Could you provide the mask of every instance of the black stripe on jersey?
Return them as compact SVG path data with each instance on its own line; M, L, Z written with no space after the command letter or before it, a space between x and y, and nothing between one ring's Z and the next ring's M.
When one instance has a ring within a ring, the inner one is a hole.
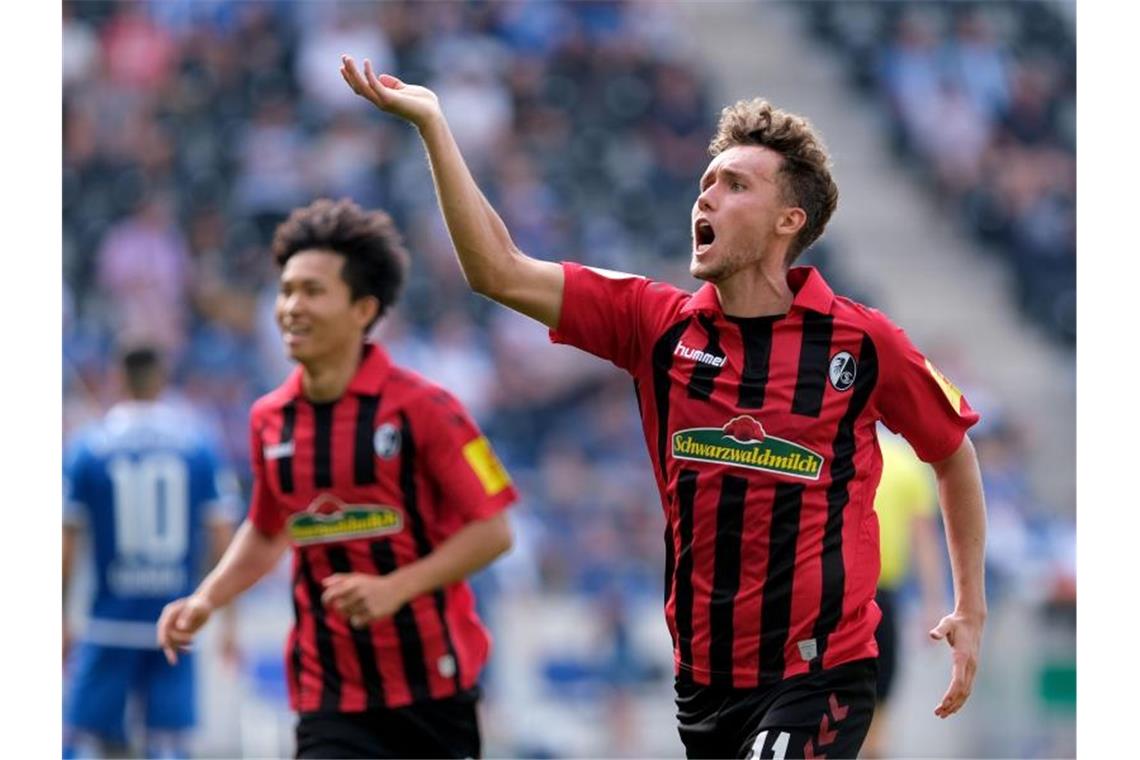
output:
M723 481L717 510L716 537L714 561L714 578L709 610L710 628L709 666L713 685L732 687L734 630L733 625L733 612L740 580L745 498L748 486L747 479L725 474Z
M294 492L293 472L292 468L293 454L277 459L277 467L279 486L282 493L289 494ZM296 417L296 403L291 401L282 408L282 428L279 443L286 444L293 440Z
M355 426L354 447L354 484L359 485L376 484L375 457L373 440L375 433L374 426L376 413L380 400L380 396L360 396Z
M319 488L328 488L332 486L332 424L334 407L336 402L312 403L314 414L314 487Z
M780 483L776 487L773 499L771 523L769 535L768 563L761 608L760 662L759 683L778 682L783 676L785 664L784 652L790 625L795 563L804 485L800 483Z
M827 379L830 346L832 337L833 316L809 311L804 314L800 356L796 386L792 406L792 413L814 417L819 417L821 411Z
M376 654L369 628L358 628L350 625L350 630L361 673L367 700L367 709L378 709L384 707L385 701L382 677L377 665ZM344 545L335 545L327 548L327 556L332 570L336 573L349 573L353 570Z
M321 600L322 588L315 578L308 560L307 552L318 549L299 549L299 571L308 593L310 610L315 626L315 635L321 670L321 678L322 684L319 709L323 712L338 711L341 693L341 680L337 665L331 631L325 619L325 611Z
M416 457L417 451L410 421L406 413L400 411L401 429L401 448L400 478L401 488L404 495L404 508L409 520L418 556L423 557L430 553L433 547L427 533L425 522L419 508L416 478ZM447 655L451 657L455 666L453 678L456 690L459 690L460 681L459 664L445 613L446 603L443 589L437 589L432 594L435 608L438 615Z
M811 663L811 671L821 671L829 636L835 629L841 617L845 585L845 570L842 553L844 510L849 500L848 486L855 474L854 458L856 445L855 434L855 423L868 401L877 381L877 354L871 337L864 335L860 350L858 371L848 409L840 421L834 442L831 469L831 482L827 490L828 514L824 533L822 555L822 590L820 612L813 629L818 655Z
M413 700L417 702L431 698L423 645L414 612L409 604L404 604L392 618L397 632L405 676ZM370 549L373 563L380 575L387 575L396 569L397 563L388 538L371 542Z
M302 670L301 655L301 638L300 621L303 619L298 594L299 587L301 581L298 567L293 574L293 582L292 597L295 625L293 637L293 644L290 654L292 666L294 693L300 696L301 690L301 674Z
M715 378L720 374L722 367L713 365L698 361L693 361L694 366L687 389L688 398L703 400L708 400L711 396L714 386ZM700 315L698 319L707 334L707 342L703 352L714 357L724 357L719 340L719 331L712 319L704 315Z
M672 521L667 518L664 532L665 552L664 589L664 604L667 605L672 594L673 588L673 578L675 570L675 561L674 538L672 527Z
M677 487L678 499L680 544L677 555L675 591L674 618L680 657L680 664L683 669L691 669L692 661L693 611L693 590L692 577L694 566L692 550L693 538L693 525L698 472L696 470L682 469L679 474Z
M666 455L668 443L668 431L670 384L669 372L672 366L674 351L681 337L691 320L686 319L670 327L655 344L652 353L654 394L657 417L657 441L658 463L662 483L667 486L669 482Z
M766 387L768 380L774 318L758 318L756 319L733 319L740 327L743 347L744 363L740 382L737 405L742 408L758 409L763 406L766 394Z

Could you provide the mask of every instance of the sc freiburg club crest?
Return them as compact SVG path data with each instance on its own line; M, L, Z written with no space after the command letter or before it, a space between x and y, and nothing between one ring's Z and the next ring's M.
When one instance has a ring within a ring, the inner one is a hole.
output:
M842 351L835 354L831 359L829 365L829 379L833 387L838 391L845 391L851 388L855 380L857 369L857 363L852 354L846 351Z

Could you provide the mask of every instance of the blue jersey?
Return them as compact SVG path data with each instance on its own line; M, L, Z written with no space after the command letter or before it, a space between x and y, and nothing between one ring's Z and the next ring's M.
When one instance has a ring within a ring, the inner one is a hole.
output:
M236 495L205 428L189 410L164 402L126 402L113 407L101 421L80 432L69 444L65 455L65 521L87 525L95 564L95 591L86 638L100 644L154 647L154 625L165 604L192 591L203 566L207 538L205 528L212 519L233 520Z

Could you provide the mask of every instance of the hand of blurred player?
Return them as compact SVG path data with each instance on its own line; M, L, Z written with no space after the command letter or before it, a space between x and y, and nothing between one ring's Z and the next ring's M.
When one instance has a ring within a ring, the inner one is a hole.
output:
M164 607L157 624L157 642L163 650L168 661L172 665L177 664L177 651L188 651L193 637L208 620L214 609L203 597L190 596L173 601Z
M376 75L368 59L364 60L363 73L358 71L352 58L342 54L340 73L354 92L372 103L382 110L400 117L421 128L433 119L442 115L437 96L430 90L422 86L406 84L394 76L387 74Z
M407 602L398 584L391 576L380 576L358 573L332 574L323 580L325 590L322 595L322 602L347 618L352 626L360 628L391 616Z
M950 684L940 703L935 709L934 714L943 719L957 712L965 703L971 693L979 659L983 625L982 617L956 612L942 618L938 625L928 633L932 640L945 639L952 649L952 671Z

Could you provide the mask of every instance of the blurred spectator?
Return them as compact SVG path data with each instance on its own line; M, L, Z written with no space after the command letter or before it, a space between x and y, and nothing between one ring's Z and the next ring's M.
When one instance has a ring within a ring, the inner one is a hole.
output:
M344 112L364 112L359 98L346 88L337 68L340 56L351 51L365 51L377 72L391 72L395 67L394 53L382 25L378 21L377 5L369 3L336 4L332 3L303 3L298 5L298 25L301 30L296 61L296 73L305 105L326 116Z
M187 311L192 272L186 241L175 224L171 198L157 191L142 202L137 212L110 229L98 251L98 280L116 332L130 340L152 342L174 354L181 348L186 336Z

